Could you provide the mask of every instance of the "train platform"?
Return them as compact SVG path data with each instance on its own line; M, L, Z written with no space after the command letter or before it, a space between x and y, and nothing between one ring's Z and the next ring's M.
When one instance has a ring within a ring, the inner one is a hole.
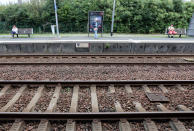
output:
M52 41L60 41L58 40L65 41L103 41L115 41L116 39L117 43L119 41L131 40L138 41L167 41L182 42L186 41L187 42L189 41L194 42L194 37L188 37L182 36L184 37L180 38L177 36L176 36L173 38L169 38L165 35L132 35L115 35L112 37L109 35L103 35L103 37L100 36L98 39L94 39L94 38L91 34L88 38L87 34L83 35L79 35L72 34L74 35L61 35L58 39L56 36L50 35L35 35L30 38L24 35L19 37L20 38L13 38L9 35L0 35L0 41L21 41L19 42L26 41L45 41L43 40Z
M89 38L86 34L84 35L63 35L59 38L55 37L51 35L35 35L30 38L23 36L19 38L11 38L10 35L0 35L0 54L19 53L44 53L42 54L70 53L74 54L75 53L117 53L138 54L164 54L173 53L194 54L194 37L186 37L178 38L177 36L174 38L169 38L164 35L116 35L113 37L106 35L103 37L99 37L99 39L94 39L91 35Z

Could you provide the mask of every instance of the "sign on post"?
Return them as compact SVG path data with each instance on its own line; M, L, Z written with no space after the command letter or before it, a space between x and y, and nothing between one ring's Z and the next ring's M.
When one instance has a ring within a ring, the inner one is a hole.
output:
M101 34L102 37L103 29L103 21L104 17L103 19L104 15L104 11L89 11L88 16L88 35L89 37L89 33L93 33L94 31L95 25L97 20L98 33L102 33Z
M55 35L55 29L56 25L51 25L51 30L53 35Z

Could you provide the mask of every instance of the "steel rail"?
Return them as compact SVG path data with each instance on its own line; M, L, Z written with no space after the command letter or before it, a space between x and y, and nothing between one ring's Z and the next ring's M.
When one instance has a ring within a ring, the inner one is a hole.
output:
M85 57L104 57L102 58L111 57L134 57L133 60L136 57L141 57L141 59L148 57L159 57L158 59L163 57L167 59L166 57L193 57L194 59L194 54L157 54L10 54L12 55L6 54L2 54L4 55L0 55L0 57L34 57L37 59L38 59L37 57L45 57L45 59L48 57L67 57L63 59L68 59L68 57L72 57L74 57L78 59L82 59L83 56L85 60ZM186 65L190 64L190 65L194 64L194 62L184 60L186 61L180 62L148 62L129 62L131 61L121 62L118 61L114 62L93 62L72 62L35 62L1 62L0 65L44 65L52 65L59 64L57 65L68 64L70 65L75 64L127 64L125 65L134 64L144 64L151 65L156 64L165 65L169 64L173 65L177 64L182 65Z
M194 54L109 54L105 53L107 54L0 54L0 57L23 57L27 56L30 57L34 57L41 56L39 57L47 56L51 57L52 56L65 56L63 57L67 56L65 57L69 56L67 57L76 56L90 56L88 57L93 56L111 56L109 57L113 56L115 57L118 56L116 57L122 56L126 56L131 57L129 56L135 57L139 57L137 56L144 57L149 57L149 56L153 57L157 56L155 57L181 57L179 56L188 57L194 57Z
M42 63L38 62L15 62L17 63L13 62L3 62L5 63L0 63L0 65L81 65L85 64L90 65L111 65L109 64L114 65L194 65L194 62L186 63L188 62L183 63L173 62L175 63L169 62L171 63L165 62L167 63L161 63L157 62L155 63L151 62L150 63L148 62L146 63L142 62L143 63L138 62L140 63L136 62L129 63L115 62L68 62L70 63L66 62L40 62Z
M4 55L0 55L0 57L34 57L38 59L37 57L46 57L45 59L48 57L67 57L66 59L68 59L68 57L75 57L79 57L79 59L82 59L82 57L104 57L102 58L110 57L141 57L141 59L145 58L146 57L160 57L158 58L167 57L194 57L194 55L192 54L171 54L134 54L130 55L132 54L32 54L10 54L12 55L6 54L2 54ZM170 64L173 65L177 64L182 65L190 65L194 64L194 62L190 61L178 62L141 62L132 62L128 61L124 62L103 62L78 62L70 62L66 61L68 62L1 62L0 65L44 65L52 65L59 64L57 65L68 64L70 65L75 64L127 64L125 65L134 64L144 64L151 65L155 64L166 65ZM134 59L136 58L132 58Z
M44 80L40 81L32 80L0 80L0 84L162 84L166 85L175 84L194 84L194 80L74 80L76 81L72 80Z
M55 119L66 120L66 119L85 120L97 119L106 120L114 119L118 120L120 119L139 120L148 118L153 119L170 119L174 118L183 119L194 119L194 111L179 111L174 112L100 112L96 113L92 112L72 113L51 113L41 112L43 113L37 112L0 112L0 119L6 120L5 119L11 120L18 119L27 119L31 120L34 119L38 120L42 119L57 120Z

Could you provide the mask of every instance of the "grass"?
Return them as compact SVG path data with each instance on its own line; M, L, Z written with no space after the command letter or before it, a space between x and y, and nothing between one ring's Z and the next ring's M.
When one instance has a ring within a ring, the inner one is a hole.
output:
M167 38L167 35L161 34L134 34L118 33L114 33L113 37L133 37L135 38L140 37L161 38ZM88 35L88 33L61 33L60 36L63 37L75 37L73 36L87 37ZM56 35L52 35L51 33L44 33L42 34L35 34L31 35L31 38L49 37L56 37ZM7 38L11 36L10 34L0 34L0 38ZM111 33L103 33L103 37L111 37L110 34ZM26 38L29 36L25 35L21 35L18 37L22 38ZM184 35L184 36L181 37L183 38L189 38L189 37ZM95 35L92 33L90 33L90 36L92 37ZM101 36L100 32L99 34L98 34L100 38ZM175 38L178 38L178 36L175 36Z
M120 37L124 36L122 37L129 36L165 36L161 34L134 34L120 33L114 33L114 36L118 36ZM88 33L60 33L60 36L88 36ZM51 37L56 36L51 34L52 33L44 33L42 34L33 34L32 36L38 37L42 37L46 36L47 37ZM10 34L8 34L2 33L4 34L0 34L0 36L10 36ZM110 33L103 33L103 36L109 36L110 38ZM94 33L90 33L91 37L93 34ZM100 36L101 34L102 33L97 34Z

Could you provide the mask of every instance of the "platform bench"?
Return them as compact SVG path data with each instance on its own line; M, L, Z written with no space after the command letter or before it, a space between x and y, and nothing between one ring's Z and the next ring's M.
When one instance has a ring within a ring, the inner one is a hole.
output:
M28 35L29 39L30 37L30 35L33 34L33 28L18 28L18 34L14 34L18 36L17 37L19 36L17 35ZM14 35L13 33L12 36L14 39Z
M181 28L175 28L175 32L177 32L176 36L177 35L179 35L179 37L180 39L182 35L186 35L186 29L184 28L185 29ZM165 35L168 35L168 38L173 38L175 36L173 35L168 34L168 28L166 28L165 33Z

